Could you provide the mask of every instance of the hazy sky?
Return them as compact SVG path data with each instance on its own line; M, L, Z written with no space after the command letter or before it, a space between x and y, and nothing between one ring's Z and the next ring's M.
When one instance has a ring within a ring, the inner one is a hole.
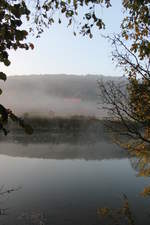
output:
M27 51L23 50L11 51L10 52L11 65L7 68L1 65L1 69L9 75L36 74L53 74L57 73L78 74L92 74L115 75L121 75L119 70L116 69L111 60L111 45L105 39L100 36L101 33L106 34L116 32L118 32L120 27L120 23L122 16L121 0L112 0L113 7L109 9L101 9L101 14L106 24L106 31L100 32L102 31L95 32L94 37L92 40L86 37L78 36L74 37L72 30L70 28L66 28L63 23L61 25L55 24L48 30L44 32L44 33L40 39L34 40L35 48L34 50Z

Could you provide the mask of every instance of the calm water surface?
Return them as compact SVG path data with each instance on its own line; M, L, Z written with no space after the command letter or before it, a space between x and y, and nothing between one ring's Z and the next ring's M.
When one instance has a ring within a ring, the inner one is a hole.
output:
M41 143L28 143L20 141L0 142L0 185L3 189L16 188L20 188L16 191L0 197L0 208L8 208L6 216L0 216L0 224L5 225L22 225L27 224L42 225L94 225L103 224L101 220L97 215L96 211L98 207L120 207L122 202L122 195L126 194L133 210L138 219L139 224L149 224L145 216L149 212L150 201L140 196L140 192L150 183L150 179L137 177L137 172L132 168L131 160L123 150L104 139L93 143L50 143L41 141Z

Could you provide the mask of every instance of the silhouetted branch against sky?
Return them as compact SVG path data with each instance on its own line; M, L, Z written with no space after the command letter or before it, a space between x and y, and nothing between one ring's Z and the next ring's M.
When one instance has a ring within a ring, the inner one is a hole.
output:
M81 8L79 9L80 19L76 16L77 23L73 21L71 26L67 28L67 22L70 20L65 18L64 14L57 11L54 16L55 22L49 23L51 24L48 29L43 27L44 31L39 39L36 39L36 35L32 37L32 35L27 39L29 42L33 42L35 46L34 50L26 51L21 50L13 51L11 50L9 51L11 64L8 68L1 65L2 71L6 72L8 75L35 74L41 74L46 73L52 74L57 73L80 74L89 74L120 75L120 70L116 70L116 69L111 60L110 48L112 48L105 39L101 37L102 33L106 34L115 32L119 32L120 28L120 24L123 17L123 13L121 0L117 1L112 1L112 7L106 8L104 4L101 6L95 7L95 14L104 21L105 25L105 30L98 29L97 25L92 26L92 32L93 38L91 39L87 36L78 35L74 36L72 32L80 33L82 25L80 25L78 29L78 23L81 19L83 15ZM29 28L31 24L29 26L25 22L24 28ZM61 20L61 24L59 24L59 16ZM32 10L32 13L35 13L35 10ZM97 20L95 23L100 24ZM84 14L87 11L83 10ZM88 9L87 5L84 7ZM92 14L92 9L90 11ZM89 14L87 14L88 19ZM32 25L33 28L33 22Z

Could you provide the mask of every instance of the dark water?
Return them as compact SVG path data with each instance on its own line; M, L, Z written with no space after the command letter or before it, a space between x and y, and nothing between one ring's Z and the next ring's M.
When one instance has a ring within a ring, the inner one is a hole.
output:
M0 143L0 185L4 191L10 188L19 188L18 190L5 195L0 196L0 208L8 208L6 216L0 216L0 225L22 225L26 224L43 225L93 225L104 224L97 214L97 208L106 206L111 207L120 207L122 203L122 194L127 195L132 209L138 220L138 224L149 224L146 216L149 210L150 201L140 196L140 192L150 183L150 179L136 176L137 172L133 168L127 153L106 139L102 138L93 142L89 142L89 137L87 137L87 142L82 143L78 142L64 142L54 143L40 140L40 134L37 142L28 142L22 137L17 140L12 140Z

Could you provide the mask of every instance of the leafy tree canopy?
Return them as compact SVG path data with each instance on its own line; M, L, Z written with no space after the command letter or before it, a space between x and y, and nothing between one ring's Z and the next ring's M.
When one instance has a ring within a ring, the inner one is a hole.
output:
M132 139L133 148L137 145L141 146L141 141L144 146L150 143L150 0L123 0L123 4L126 15L123 20L121 24L121 34L112 36L114 37L107 37L112 43L114 50L112 54L113 58L117 66L122 67L127 78L127 83L117 85L113 83L105 84L101 81L99 84L100 89L108 110L110 114L109 118L118 122L119 127L113 126L113 131L118 135L117 139L123 139L119 136L126 135ZM125 140L126 144L127 144L126 138ZM127 88L125 92L126 86ZM126 145L128 148L130 147ZM131 142L130 145L131 148Z
M123 20L122 25L121 23L122 32L122 36L127 40L129 39L131 42L131 49L134 53L138 53L138 55L141 60L147 57L149 58L150 56L150 1L148 0L123 0L123 5L127 15Z

